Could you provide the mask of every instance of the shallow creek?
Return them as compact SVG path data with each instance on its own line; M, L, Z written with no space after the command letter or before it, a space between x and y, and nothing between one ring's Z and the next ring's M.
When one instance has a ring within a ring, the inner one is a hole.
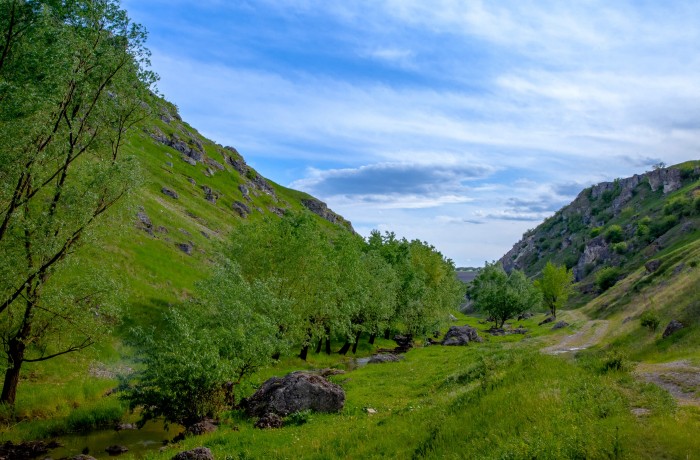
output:
M146 423L142 429L129 429L117 431L113 429L101 430L83 434L77 434L62 436L55 439L63 446L48 452L51 458L71 457L85 452L97 459L110 458L110 456L105 450L108 446L119 445L130 449L125 453L139 459L147 453L158 449L163 446L165 440L170 440L176 436L182 431L182 427L170 424L168 431L164 427L162 421Z

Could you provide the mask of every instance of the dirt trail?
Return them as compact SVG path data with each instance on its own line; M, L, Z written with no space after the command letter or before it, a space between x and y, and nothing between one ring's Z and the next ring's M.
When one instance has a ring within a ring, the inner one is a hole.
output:
M585 323L580 330L573 334L564 337L556 344L543 348L544 353L555 355L583 350L591 347L599 343L607 332L609 323L605 320L592 320Z
M700 367L693 366L689 361L685 360L663 363L640 363L635 370L635 374L639 378L655 384L666 390L677 400L680 405L687 405L700 406Z

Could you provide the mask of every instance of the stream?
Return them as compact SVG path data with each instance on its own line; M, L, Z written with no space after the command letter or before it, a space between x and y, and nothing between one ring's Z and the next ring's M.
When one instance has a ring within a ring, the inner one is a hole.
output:
M158 449L163 446L165 440L170 440L179 434L182 430L181 426L171 424L168 430L165 429L162 421L150 421L140 429L129 429L117 431L113 429L100 430L82 434L72 434L55 438L62 446L50 451L48 455L52 458L69 457L85 453L97 459L111 458L105 449L110 446L117 445L124 446L129 449L126 453L136 458L141 458L147 453Z

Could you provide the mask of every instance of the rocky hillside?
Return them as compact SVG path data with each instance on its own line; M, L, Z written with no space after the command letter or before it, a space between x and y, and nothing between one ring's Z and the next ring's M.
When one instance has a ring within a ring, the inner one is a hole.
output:
M549 259L573 269L576 279L585 286L602 267L618 267L622 273L628 273L671 249L700 237L700 161L692 161L666 168L661 168L627 178L598 184L582 191L572 203L564 207L533 230L528 231L500 261L506 269L522 269L530 276L536 276Z
M154 96L149 103L151 115L132 131L125 147L129 154L134 156L141 168L142 186L131 195L120 211L122 215L110 223L123 222L119 232L109 229L99 247L89 247L81 259L83 268L110 262L107 268L124 285L126 302L132 305L132 312L139 315L149 309L187 297L196 281L206 276L222 242L242 223L267 217L276 218L289 210L298 211L307 210L319 216L329 228L353 231L351 223L329 209L325 203L305 193L283 187L267 179L247 164L235 147L223 146L205 138L180 118L175 105ZM105 258L104 249L110 254Z

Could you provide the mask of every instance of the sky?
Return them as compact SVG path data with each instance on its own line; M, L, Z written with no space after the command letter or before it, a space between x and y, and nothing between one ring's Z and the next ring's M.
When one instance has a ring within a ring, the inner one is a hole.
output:
M647 171L660 161L670 165L700 157L700 1L626 1L430 0L122 0L132 19L148 28L153 70L160 74L159 91L177 105L183 118L203 135L223 145L233 145L256 170L276 183L308 192L351 221L356 231L365 236L373 229L396 232L397 236L427 241L460 266L480 266L503 255L531 228L572 200L586 186Z

